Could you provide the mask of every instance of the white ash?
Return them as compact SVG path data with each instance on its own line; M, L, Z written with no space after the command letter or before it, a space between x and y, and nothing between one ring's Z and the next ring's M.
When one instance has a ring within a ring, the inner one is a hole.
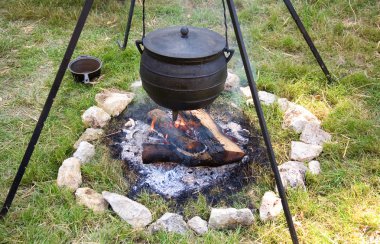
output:
M230 178L238 171L248 163L250 157L246 156L240 161L236 163L217 167L188 167L180 164L170 163L143 164L142 157L143 143L163 143L165 140L163 136L156 132L152 132L150 125L136 119L134 127L127 128L123 129L123 141L117 144L121 147L121 159L126 162L130 169L133 169L135 173L139 176L139 180L132 189L135 193L146 187L163 196L168 199L179 197L186 192L195 192L213 186ZM248 143L248 139L249 133L236 124L230 121L229 125L219 123L220 126L228 131L239 140L238 144L245 145Z
M237 139L240 144L245 145L249 142L248 136L249 138L249 134L250 134L248 130L242 128L238 123L232 122L228 122L227 124L219 123L220 127L222 128L224 133Z

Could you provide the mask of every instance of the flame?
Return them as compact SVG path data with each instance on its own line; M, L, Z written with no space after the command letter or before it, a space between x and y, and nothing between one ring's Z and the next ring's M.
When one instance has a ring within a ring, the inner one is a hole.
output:
M178 129L186 129L187 127L187 125L184 119L179 115L177 120L174 123L174 127Z
M189 150L190 150L194 149L196 145L192 143L189 143L186 148Z
M155 130L154 127L155 129L156 117L153 117L151 124L151 126L150 130L153 131Z

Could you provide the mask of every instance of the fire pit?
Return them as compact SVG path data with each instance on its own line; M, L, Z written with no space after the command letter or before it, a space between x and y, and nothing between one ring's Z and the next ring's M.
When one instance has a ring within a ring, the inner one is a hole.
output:
M158 194L167 199L184 200L198 193L206 193L215 188L219 188L218 196L208 196L217 200L226 192L236 191L254 180L252 166L253 164L266 162L265 149L260 146L256 129L252 128L241 111L223 102L223 98L218 100L206 109L180 112L177 120L173 122L171 111L157 105L146 96L129 106L126 112L114 120L109 129L109 133L119 130L120 132L113 135L109 142L114 157L121 159L125 165L125 176L131 187L128 196L134 198L143 190Z

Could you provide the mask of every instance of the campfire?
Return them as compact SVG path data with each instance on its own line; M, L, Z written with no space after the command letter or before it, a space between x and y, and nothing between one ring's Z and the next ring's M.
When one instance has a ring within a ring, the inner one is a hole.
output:
M158 140L152 143L144 143L143 148L142 157L143 163L171 162L180 164L191 167L196 166L209 166L213 167L240 161L245 155L242 149L233 141L237 141L237 139L223 134L211 117L204 109L199 110L185 111L180 112L177 120L173 122L167 113L159 109L154 109L148 113L151 124L150 134Z
M217 103L207 110L203 109L186 111L181 111L174 122L172 118L172 111L162 108L148 101L134 103L129 107L126 113L119 117L111 127L111 129L122 128L121 132L114 135L110 144L115 157L122 159L125 163L125 169L126 178L132 186L128 195L132 198L144 189L158 194L167 199L184 199L197 193L209 191L216 187L220 187L224 190L234 191L239 189L247 182L253 179L251 166L253 162L265 162L264 150L259 144L256 130L250 127L242 112ZM222 113L219 109L224 108Z

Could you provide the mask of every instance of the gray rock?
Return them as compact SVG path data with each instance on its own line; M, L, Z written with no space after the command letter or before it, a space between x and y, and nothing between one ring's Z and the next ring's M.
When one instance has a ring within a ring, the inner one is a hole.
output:
M280 169L284 171L294 169L303 173L304 175L308 169L303 162L293 161L289 161L284 163L279 166L278 167L280 171Z
M317 175L321 173L321 169L319 161L310 161L308 165L309 171L312 174Z
M100 127L104 127L108 123L111 118L111 116L106 112L102 109L96 106L92 106L83 113L82 118L83 123L88 127L98 128Z
M260 100L262 104L266 105L270 105L276 102L277 98L277 96L271 93L263 91L259 91L258 93L259 97L259 101Z
M260 219L264 222L271 220L275 218L280 214L281 214L283 208L282 207L281 199L273 192L269 191L264 194L259 211L260 213Z
M284 115L283 128L289 128L293 130L298 133L301 133L307 123L312 123L320 125L321 123L315 115L302 106L294 104L288 103L289 106Z
M308 144L301 142L292 141L291 144L291 148L290 157L292 160L299 161L303 162L312 160L320 155L323 149L323 147L318 145L314 145Z
M244 96L244 97L248 98L252 98L252 93L251 95L250 87L248 86L246 87L240 87L240 90Z
M331 135L323 130L321 129L319 124L309 123L307 123L304 128L300 137L301 141L309 144L318 145L322 146L325 142L331 141Z
M148 230L152 233L159 232L157 231L162 231L181 234L184 234L189 230L187 225L182 216L174 213L165 213L162 217L148 227Z
M208 230L207 221L204 220L198 216L195 216L187 222L188 225L196 234L201 235L205 234Z
M226 80L224 89L227 91L234 91L238 89L240 84L240 78L235 74L228 72L228 75Z
M105 191L102 192L103 197L111 206L113 210L118 216L124 220L134 228L142 228L146 226L152 222L152 215L149 209L145 207L145 206L126 197L118 194Z
M78 148L74 154L73 157L77 158L80 160L81 164L89 163L95 154L95 147L91 144L85 141L83 141L79 144Z
M94 190L90 188L86 187L84 188L78 188L75 193L77 203L81 205L83 205L91 209L95 212L104 212L108 207L108 202L106 202L102 195L98 193Z
M308 169L302 162L292 161L288 161L278 167L280 174L282 183L285 189L292 188L297 188L299 187L305 190L306 190L305 181L306 172Z
M94 141L100 139L103 135L104 137L104 132L102 129L88 128L85 131L76 142L73 147L76 149L80 146L79 145L82 141L86 141L89 142Z
M248 208L243 209L239 209L231 208L220 209L212 208L211 213L209 220L209 228L212 229L228 229L235 228L240 225L247 226L252 225L254 221L254 218L252 213L251 210L247 209Z
M79 188L79 187L82 183L82 179L80 167L81 165L79 159L72 157L63 161L63 162L58 171L57 181L57 185L60 187L66 187L73 191L74 191Z
M285 112L289 107L290 106L294 105L294 104L290 102L285 98L278 98L277 101L279 107L282 112Z
M97 105L101 108L106 112L112 116L118 116L128 105L133 99L135 95L134 93L121 91L119 90L106 90L96 95L95 98Z
M277 96L271 93L270 93L263 91L258 91L259 99L263 105L270 105L276 102L277 98ZM253 106L254 104L252 96L250 96L250 91L248 86L248 90L245 88L240 88L245 96L248 97L247 95L249 95L249 98L246 101L246 105L249 106Z

